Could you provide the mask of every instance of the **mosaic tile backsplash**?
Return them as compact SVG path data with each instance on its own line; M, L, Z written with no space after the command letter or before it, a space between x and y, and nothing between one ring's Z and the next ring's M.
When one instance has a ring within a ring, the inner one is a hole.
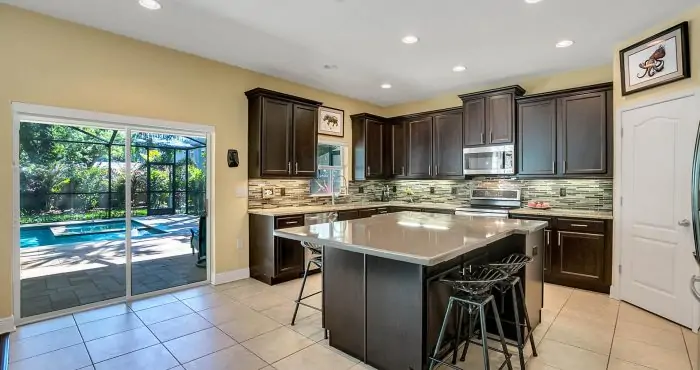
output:
M532 200L540 200L549 202L555 208L606 210L612 210L613 188L613 179L492 179L485 178L469 180L379 180L348 183L347 195L341 196L335 203L355 203L379 200L383 186L389 186L389 201L407 201L458 204L468 205L470 201L470 188L521 188L523 205ZM331 197L315 197L310 195L309 180L282 180L250 179L248 192L249 209L295 206L323 205L331 203ZM263 188L273 189L273 194L263 200ZM566 196L560 196L561 188L565 189ZM396 192L391 191L395 186Z

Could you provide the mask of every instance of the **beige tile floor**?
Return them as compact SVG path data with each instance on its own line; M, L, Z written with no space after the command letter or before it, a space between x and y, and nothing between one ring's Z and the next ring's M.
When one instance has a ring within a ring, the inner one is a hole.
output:
M184 369L281 370L309 369L360 370L371 368L329 346L323 338L320 313L304 307L300 308L297 325L290 326L294 298L298 292L300 280L271 287L250 279L215 287L207 286L67 316L21 327L11 337L10 370L42 369L63 370L86 369L107 370L111 369L150 370ZM629 305L612 300L603 295L546 284L543 322L535 331L539 356L528 361L527 370L691 370L691 360L696 358L697 338L690 331ZM465 369L483 368L480 347L472 346L465 362L457 365ZM320 275L309 278L308 291L321 289ZM320 296L315 296L311 304L320 305ZM495 361L503 359L495 352L491 357Z

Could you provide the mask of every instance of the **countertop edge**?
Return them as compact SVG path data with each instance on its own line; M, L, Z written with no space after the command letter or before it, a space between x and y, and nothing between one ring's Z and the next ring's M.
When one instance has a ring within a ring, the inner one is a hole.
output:
M509 212L511 215L528 216L560 217L592 219L603 220L613 220L613 216L612 211L593 211L598 213L592 214L580 213L582 210L562 209L538 210L534 210L526 208L522 208L513 210ZM591 212L590 210L585 212Z

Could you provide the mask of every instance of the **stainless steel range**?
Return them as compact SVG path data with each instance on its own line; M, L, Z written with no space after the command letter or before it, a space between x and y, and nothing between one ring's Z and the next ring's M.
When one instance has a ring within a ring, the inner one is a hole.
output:
M521 200L521 190L501 189L471 189L471 202L470 206L461 207L456 209L456 215L480 216L489 217L508 218L509 211L513 209L520 208Z

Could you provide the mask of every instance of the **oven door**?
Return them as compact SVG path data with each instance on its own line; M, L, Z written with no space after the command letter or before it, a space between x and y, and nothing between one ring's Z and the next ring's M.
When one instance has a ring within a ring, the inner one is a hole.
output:
M467 148L463 149L463 155L464 173L465 175L514 174L514 145L501 145L499 146L492 146L473 148Z

